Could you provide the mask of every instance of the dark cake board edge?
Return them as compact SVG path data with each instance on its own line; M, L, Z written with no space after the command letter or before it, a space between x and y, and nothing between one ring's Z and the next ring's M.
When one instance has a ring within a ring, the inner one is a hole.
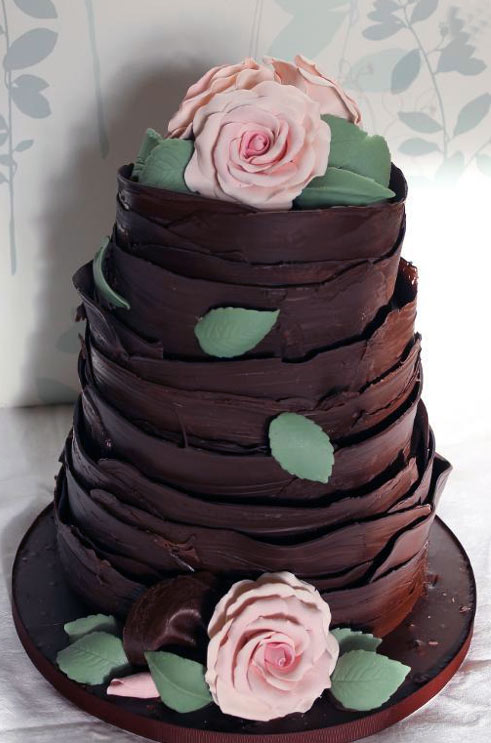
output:
M274 732L275 721L269 723L267 733L263 728L250 732L255 724L237 720L239 731L220 731L183 726L135 711L135 703L121 698L111 698L67 678L52 661L53 649L46 650L46 626L54 626L58 633L64 622L73 619L73 615L59 616L57 623L46 623L47 612L41 601L28 601L24 606L22 599L31 592L27 580L36 561L37 591L43 582L43 567L47 586L59 585L62 591L72 593L66 585L53 543L55 537L52 506L48 506L37 518L23 537L14 562L12 581L12 614L19 639L35 667L62 695L82 710L116 727L162 743L312 743L348 743L376 733L407 717L425 704L449 682L465 658L471 642L476 605L476 588L472 567L463 547L448 527L437 517L430 536L428 574L430 578L425 597L419 600L408 618L392 633L386 637L380 651L418 669L430 643L433 664L410 683L406 682L391 700L378 710L370 713L354 713L335 709L329 701L335 719L323 727L306 726L301 730L286 732L288 718L278 721L278 732ZM453 616L451 628L438 640L416 640L413 628L418 628L423 636L436 630L434 625L425 632L425 620L439 614L440 603L445 610L440 617ZM139 701L142 712L152 708L147 702ZM44 554L39 551L40 540L46 542ZM38 636L37 627L43 630L43 640ZM313 711L303 716L307 722ZM448 643L453 643L450 655ZM27 616L27 604L31 617Z

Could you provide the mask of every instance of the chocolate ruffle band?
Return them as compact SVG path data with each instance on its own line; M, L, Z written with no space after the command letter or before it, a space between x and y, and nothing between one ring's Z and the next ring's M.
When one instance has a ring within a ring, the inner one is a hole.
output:
M178 575L212 574L223 592L236 580L269 571L289 570L315 585L330 604L335 624L363 627L383 636L402 621L424 589L428 534L450 465L437 454L421 395L420 337L415 333L417 270L399 257L405 229L406 184L399 169L392 167L391 185L397 196L388 204L286 212L263 212L238 205L146 187L132 181L128 165L119 172L116 222L104 266L105 278L130 304L129 310L111 308L95 288L90 263L73 277L83 303L79 315L89 320L78 369L84 390L75 410L73 431L66 444L55 498L60 556L71 584L94 609L124 615L147 588ZM269 452L268 433L270 421L285 410L308 416L328 433L335 449L334 467L328 485L299 479L284 471ZM197 319L218 305L280 310L279 322L258 346L239 359L221 360L204 355L193 332ZM202 627L197 590L192 622ZM159 626L151 646L158 647L167 629ZM181 627L177 605L168 627ZM141 642L134 649L141 659Z

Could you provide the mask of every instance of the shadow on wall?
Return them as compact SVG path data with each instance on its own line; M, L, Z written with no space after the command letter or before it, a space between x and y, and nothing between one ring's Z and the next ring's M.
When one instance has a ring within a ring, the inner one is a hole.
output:
M43 402L72 402L76 395L76 390L53 379L41 375L46 373L46 339L50 337L53 322L59 323L60 307L75 307L79 302L72 284L72 275L79 266L92 259L103 237L111 232L115 213L116 173L118 167L132 160L135 156L145 129L150 126L164 133L169 118L175 112L186 88L206 70L206 63L200 65L172 69L165 65L138 80L132 79L130 88L118 85L117 92L104 98L105 116L109 138L109 154L104 160L101 156L99 139L95 133L89 147L76 150L72 160L63 163L63 168L57 172L53 169L47 172L45 187L50 193L51 211L46 211L41 227L40 242L43 246L43 260L39 268L39 289L36 297L38 318L36 330L31 336L23 372L22 389L32 388L32 380L35 375L39 396ZM94 112L81 109L78 130L73 132L73 141L85 141L87 129L94 127ZM71 377L70 370L76 368L76 356L72 353L65 353L66 374L60 374L61 378ZM76 331L83 335L83 324L78 322ZM72 318L67 317L67 326Z

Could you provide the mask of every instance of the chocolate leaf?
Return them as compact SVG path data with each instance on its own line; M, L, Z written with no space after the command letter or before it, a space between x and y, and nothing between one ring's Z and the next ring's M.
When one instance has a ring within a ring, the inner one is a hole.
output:
M391 158L389 149L386 141L383 137L378 135L370 136L358 126L342 118L331 115L323 115L322 119L331 127L331 141L329 157L329 166L353 172L372 179L386 188L389 184L391 167Z
M99 293L112 305L119 308L130 309L130 305L123 297L113 290L105 278L103 268L107 250L110 240L106 236L93 261L93 276L95 285Z
M214 308L200 319L196 325L194 331L202 350L209 355L221 358L232 358L241 355L257 346L271 330L276 322L279 314L279 310L269 311L254 310L237 307Z
M300 478L318 482L327 483L331 474L334 461L334 450L329 437L320 426L304 416L294 413L282 413L271 422L269 429L269 438L272 455L285 471Z
M85 635L58 653L56 661L60 669L71 679L80 683L95 685L105 682L112 673L124 671L128 664L121 640L113 635L105 632L93 632Z
M139 182L145 185L180 192L190 193L184 179L184 172L194 150L194 142L190 140L167 138L153 148L146 159L139 175Z
M382 640L369 633L364 633L360 631L355 631L347 627L334 629L331 632L339 643L340 649L340 655L344 654L353 650L361 650L359 649L375 652Z
M167 707L181 713L191 712L200 709L212 702L212 697L205 680L205 667L200 663L163 651L158 652L147 652L145 655L151 674L162 700Z
M132 177L139 178L144 165L152 150L164 141L162 137L158 132L149 127L146 131L135 162L132 173Z
M345 708L358 711L367 711L379 707L387 701L402 684L410 670L408 666L371 651L359 649L349 651L340 657L331 678L331 692L337 701Z
M314 209L327 206L344 205L367 205L389 199L395 195L393 191L379 184L374 180L349 171L332 167L328 167L325 175L314 179L310 183L294 201L294 206L301 209Z
M97 631L104 632L111 634L118 634L118 626L114 617L110 615L97 614L77 619L64 625L64 630L69 637L71 642L79 639L86 634Z

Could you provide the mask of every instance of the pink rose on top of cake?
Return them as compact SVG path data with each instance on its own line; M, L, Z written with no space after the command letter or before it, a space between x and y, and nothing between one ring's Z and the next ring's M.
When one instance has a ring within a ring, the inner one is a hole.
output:
M248 204L259 209L287 209L312 179L325 173L330 149L330 126L320 118L319 104L296 87L281 85L271 80L260 83L250 90L242 89L216 94L196 112L193 125L196 146L183 176L188 188L205 196Z
M216 703L224 713L257 721L266 721L297 712L306 712L325 689L330 688L330 677L336 664L339 652L338 642L329 631L331 616L329 608L314 587L296 578L291 572L263 574L257 581L246 580L236 583L217 605L208 628L209 638L206 680Z
M295 64L271 57L265 57L264 61L272 65L276 74L276 78L284 85L291 85L300 89L311 98L320 104L320 114L331 114L346 119L355 124L361 124L361 113L356 103L341 87L335 80L327 76L324 72L320 70L316 63L299 54L295 58Z
M168 126L168 132L170 137L188 138L192 137L193 120L200 107L204 105L216 94L230 90L243 89L251 89L261 82L275 79L275 74L271 69L257 62L251 58L247 58L236 64L226 64L214 67L205 73L197 82L190 86L178 110L170 120Z

